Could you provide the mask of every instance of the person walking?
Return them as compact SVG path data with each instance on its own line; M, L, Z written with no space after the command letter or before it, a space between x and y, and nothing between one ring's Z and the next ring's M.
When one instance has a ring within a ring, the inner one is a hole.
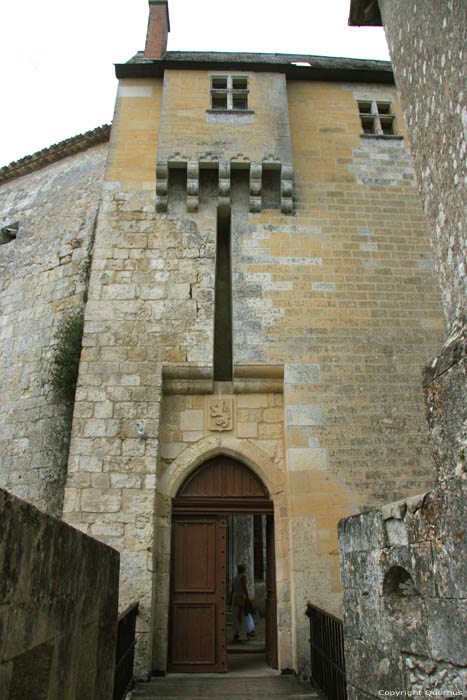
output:
M238 641L243 634L247 640L255 635L253 618L249 611L251 603L250 603L247 585L246 566L242 563L237 564L237 575L233 578L232 585L231 599L232 611L233 635L233 641Z

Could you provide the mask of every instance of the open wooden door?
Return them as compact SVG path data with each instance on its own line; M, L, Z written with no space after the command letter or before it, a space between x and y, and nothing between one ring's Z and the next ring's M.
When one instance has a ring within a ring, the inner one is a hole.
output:
M172 562L169 647L170 651L168 671L191 672L223 672L227 670L225 610L226 596L226 540L227 522L225 518L213 516L192 516L174 515L172 529Z
M257 475L245 465L226 455L220 455L208 460L188 476L173 500L172 511L171 587L169 615L169 671L190 672L227 672L226 623L225 617L227 566L227 515L237 513L273 514L273 504L266 488ZM273 529L268 542L269 582L268 586L269 610L270 658L277 659L274 541Z
M266 655L268 664L274 669L278 669L277 621L276 584L275 550L274 535L274 519L272 515L268 515L266 523L266 624Z

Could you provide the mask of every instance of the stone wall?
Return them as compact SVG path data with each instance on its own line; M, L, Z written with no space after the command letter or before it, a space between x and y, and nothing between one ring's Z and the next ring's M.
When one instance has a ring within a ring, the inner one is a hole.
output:
M189 288L180 269L184 237L189 235L189 225L175 220L155 221L155 167L157 147L157 127L160 111L161 81L141 81L152 88L142 96L127 96L120 90L113 122L101 209L97 225L72 433L63 516L69 523L119 550L121 554L120 609L140 600L136 670L138 677L145 677L152 670L151 649L153 578L153 536L159 423L162 360L177 361L181 356L176 334L191 324L185 317L196 318L196 301L189 298ZM137 424L144 421L146 440L139 440Z
M465 621L467 611L465 547L466 541L465 480L457 476L442 489L387 505L380 510L347 518L339 524L339 539L344 597L345 655L349 700L360 700L388 695L463 697L467 686L467 643Z
M431 241L438 272L450 337L426 370L430 376L441 375L446 366L456 365L463 352L462 343L466 333L467 317L467 239L465 209L467 190L467 109L464 98L466 78L465 56L467 33L467 8L461 0L453 0L441 5L422 0L388 2L380 0L381 11L399 89L413 154L419 188L431 236ZM464 468L467 458L467 424L454 419L456 410L462 410L465 387L465 370L461 360L457 370L437 382L443 398L437 399L440 409L433 414L432 396L427 393L427 412L438 479L443 480L443 473ZM436 435L440 431L445 436L442 445ZM446 414L453 419L448 428ZM416 45L415 58L411 49Z
M3 490L0 490L1 535L0 546L0 695L3 700L35 697L47 700L111 700L113 693L117 615L119 557L117 552L47 515Z
M2 404L0 415L0 484L14 493L53 515L61 516L65 480L71 419L70 409L52 396L50 381L50 364L58 322L70 313L82 309L86 292L96 219L108 146L102 143L2 185L0 189L0 228L20 222L17 238L0 246L0 377Z
M450 333L448 339L424 371L425 408L435 469L435 490L425 495L384 506L382 510L350 518L339 525L344 602L346 657L349 697L358 699L400 694L419 696L465 697L467 686L467 665L465 629L466 609L466 558L465 505L467 434L467 338L465 312L465 148L465 108L462 101L465 84L465 42L466 10L464 2L433 3L415 0L408 2L379 0L412 148L419 186L430 231ZM352 4L359 22L365 23L364 12L372 9L370 3Z
M244 161L242 169L232 171L229 194L232 208L232 249L233 381L221 387L213 385L213 329L218 171L199 170L197 211L187 200L187 171L180 163L165 183L167 211L156 212L156 159L166 146L158 146L160 122L166 135L171 126L161 107L164 88L161 79L121 80L110 145L102 209L97 228L71 447L64 513L68 522L120 550L122 558L121 607L139 599L137 674L144 676L153 668L163 670L167 653L170 500L188 474L206 458L227 451L259 474L275 500L280 666L308 673L309 649L305 610L307 599L337 615L342 611L336 528L339 519L365 507L432 486L417 373L443 337L444 321L395 89L385 86L297 81L287 85L291 146L295 171L295 214L283 215L265 190L263 211L252 212L248 161L258 157L248 125L223 125L224 140ZM193 95L183 144L194 142L195 156L209 149L210 128L219 135L218 125L206 122L205 112L209 107L209 81L190 70L167 79L167 86L179 96ZM397 139L363 139L356 100L370 93L393 103L398 125ZM218 436L206 426L203 406L208 396L222 395L236 401L237 413L232 429ZM242 394L267 394L260 382L282 367L281 405L241 406ZM140 422L144 422L145 438L137 437ZM377 162L383 163L381 179L377 177ZM169 136L175 144L177 129Z
M291 164L290 137L285 76L279 73L236 70L233 75L245 77L248 81L248 109L235 111L212 110L210 100L211 78L220 75L232 74L232 71L194 70L189 71L189 87L187 83L187 70L165 70L164 81L164 98L159 129L158 161L170 159L192 161L215 158L228 163L235 159L260 163L268 156L286 164Z
M396 82L400 91L420 192L430 231L449 327L465 313L467 298L467 239L465 209L467 177L466 166L467 136L467 108L465 104L467 19L467 9L464 0L450 0L444 4L425 0L379 0L382 17L393 62Z
M288 82L288 93L295 182L296 212L292 222L271 226L265 212L255 226L265 223L259 258L244 265L250 273L266 272L264 265L269 259L272 284L291 284L291 289L268 289L266 279L263 294L276 316L273 325L264 329L268 362L285 358L286 456L290 481L290 507L293 596L296 619L298 668L307 674L309 653L307 621L304 612L307 600L338 617L343 616L338 555L337 524L341 517L383 503L389 495L395 501L408 492L414 494L433 484L423 420L423 397L418 377L421 369L442 337L444 328L438 290L408 150L402 116L394 85ZM362 135L356 101L372 98L393 103L398 139ZM262 307L256 316L269 319Z

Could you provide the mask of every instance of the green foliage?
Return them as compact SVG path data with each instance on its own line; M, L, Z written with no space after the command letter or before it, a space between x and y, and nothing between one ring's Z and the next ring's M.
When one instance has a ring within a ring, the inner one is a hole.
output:
M81 313L75 313L63 319L59 324L56 337L57 341L52 360L51 380L54 391L58 397L68 403L72 403L74 399L76 389L80 357L82 345L82 339L84 320Z

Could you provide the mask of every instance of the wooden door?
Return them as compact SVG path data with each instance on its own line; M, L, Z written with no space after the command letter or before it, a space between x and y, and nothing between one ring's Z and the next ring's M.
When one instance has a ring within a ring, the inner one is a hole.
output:
M226 596L226 541L227 523L225 518L212 516L192 516L174 515L172 529L172 561L169 647L170 651L169 670L183 672L222 672L227 670L225 610Z
M268 664L274 669L278 669L277 625L276 596L276 578L275 555L274 528L274 520L272 515L268 515L266 525L266 627L266 655Z

